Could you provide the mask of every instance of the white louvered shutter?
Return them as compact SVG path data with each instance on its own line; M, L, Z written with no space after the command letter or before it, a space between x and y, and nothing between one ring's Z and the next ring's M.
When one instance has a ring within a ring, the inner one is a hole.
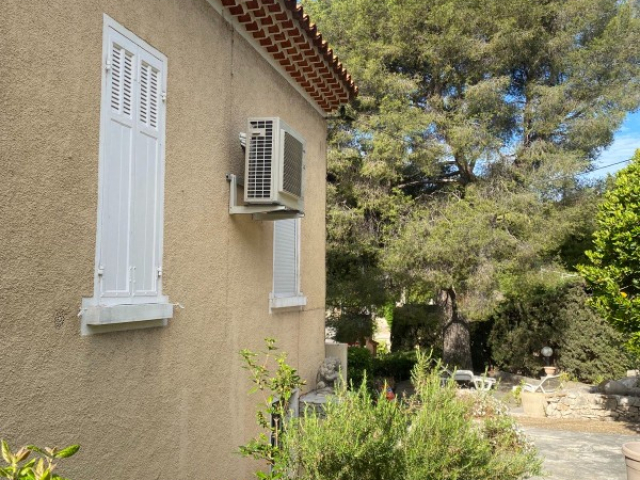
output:
M299 228L300 224L298 219L289 219L285 220L279 220L274 222L274 251L273 274L273 297L289 297L299 295L299 281L298 277L299 261Z
M161 270L162 207L160 203L162 195L162 173L161 157L162 153L161 134L163 130L164 108L162 97L162 63L144 50L140 50L138 67L139 92L135 118L136 126L132 172L131 245L131 263L133 278L133 296L156 296L158 292L158 280Z
M110 27L108 35L108 53L106 75L106 93L102 107L106 111L101 138L103 152L101 177L101 219L99 245L98 274L99 291L101 299L118 298L118 303L143 303L161 295L159 278L161 274L162 244L163 154L165 108L163 98L165 75L164 62Z
M135 71L137 46L118 32L109 30L108 59L106 74L107 89L102 108L106 110L106 122L101 133L105 160L102 171L101 226L100 250L98 269L101 297L127 297L131 295L131 273L129 268L130 240L129 232L131 205L131 169L134 152L135 120Z

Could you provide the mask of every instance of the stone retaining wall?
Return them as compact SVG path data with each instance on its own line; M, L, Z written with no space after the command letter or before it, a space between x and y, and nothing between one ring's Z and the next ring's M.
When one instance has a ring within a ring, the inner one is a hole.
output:
M640 397L635 397L579 391L572 392L568 391L544 395L544 409L547 417L560 418L582 418L606 420L640 421Z

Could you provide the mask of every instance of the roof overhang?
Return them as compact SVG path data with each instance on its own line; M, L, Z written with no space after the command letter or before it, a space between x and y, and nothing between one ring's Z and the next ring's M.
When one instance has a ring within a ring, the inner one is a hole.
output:
M324 115L328 114L357 95L358 89L347 71L317 29L295 0L208 0L226 18L232 23L238 32L251 43L262 56L266 59L308 100Z

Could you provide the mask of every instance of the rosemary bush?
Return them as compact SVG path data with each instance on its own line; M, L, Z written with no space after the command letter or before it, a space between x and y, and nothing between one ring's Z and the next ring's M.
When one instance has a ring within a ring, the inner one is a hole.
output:
M348 390L344 384L339 386L321 415L309 409L301 418L288 420L281 435L277 463L271 471L283 476L304 480L515 480L539 473L540 463L533 448L516 428L513 421L495 399L469 396L459 397L452 382L442 387L440 377L425 355L418 354L412 377L416 394L405 401L388 401L366 389L366 379L358 390ZM260 472L257 478L271 478Z

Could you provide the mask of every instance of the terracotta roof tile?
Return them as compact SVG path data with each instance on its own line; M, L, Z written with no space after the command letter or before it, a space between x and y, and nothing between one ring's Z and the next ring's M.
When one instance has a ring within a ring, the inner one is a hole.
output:
M358 89L347 71L322 36L317 27L295 0L221 0L222 4L271 56L281 64L289 74L318 104L327 114L357 95Z

